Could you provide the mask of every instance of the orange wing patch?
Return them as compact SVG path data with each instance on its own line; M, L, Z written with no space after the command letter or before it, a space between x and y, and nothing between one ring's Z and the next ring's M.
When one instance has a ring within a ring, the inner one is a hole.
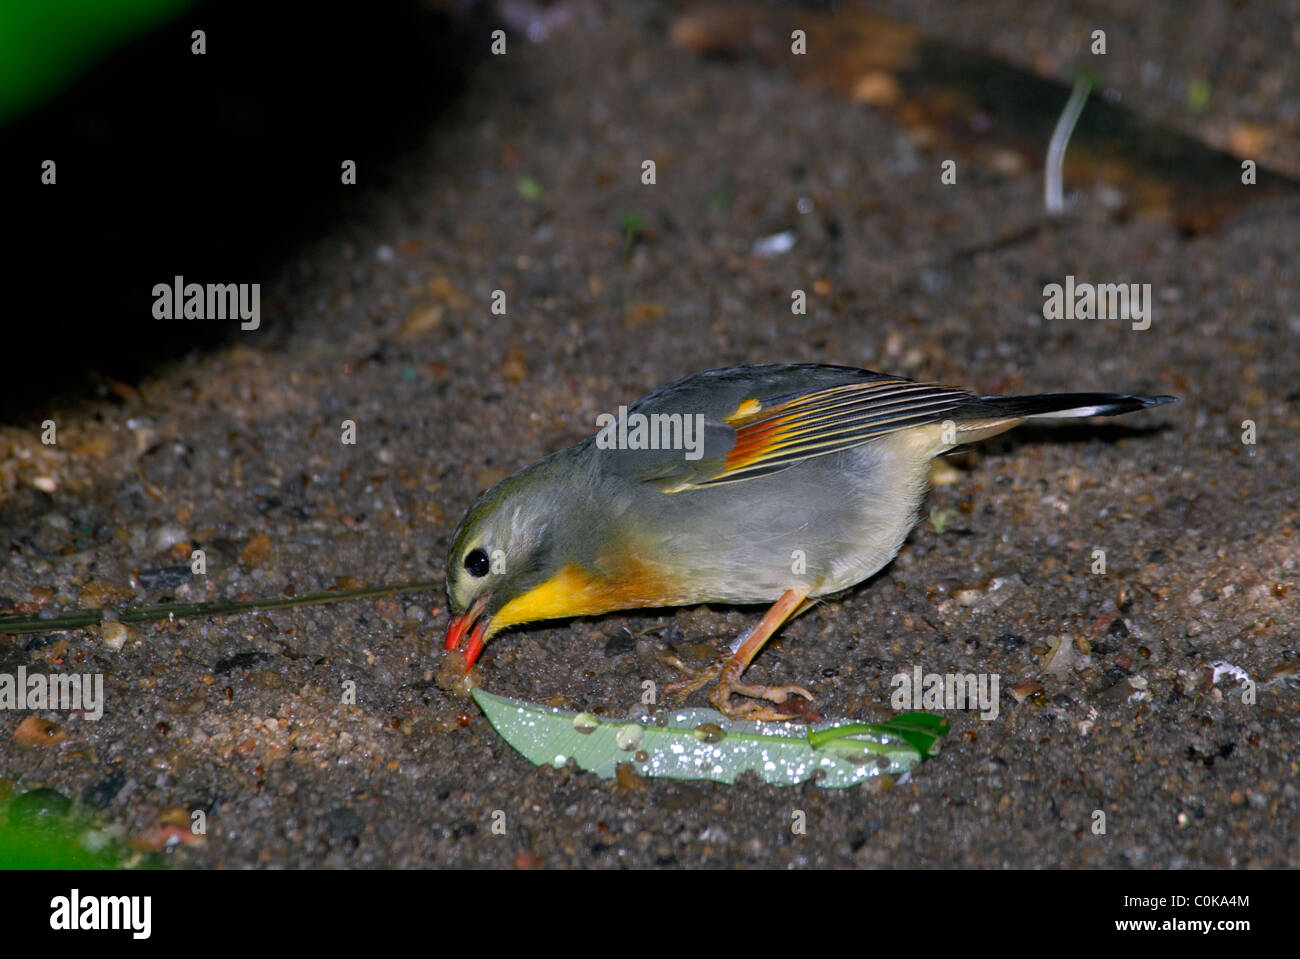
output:
M740 469L759 460L773 448L777 439L784 435L782 428L794 419L787 416L766 420L738 429L736 444L728 453L725 462L725 471L729 472Z

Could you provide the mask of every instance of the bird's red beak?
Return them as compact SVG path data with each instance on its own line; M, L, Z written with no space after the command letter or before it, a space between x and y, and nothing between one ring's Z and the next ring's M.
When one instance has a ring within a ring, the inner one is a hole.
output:
M467 673L479 657L485 645L484 638L491 621L491 615L483 615L489 600L488 594L478 598L463 615L451 618L446 637L445 649L450 650L457 649L466 631L470 631L469 642L465 653Z

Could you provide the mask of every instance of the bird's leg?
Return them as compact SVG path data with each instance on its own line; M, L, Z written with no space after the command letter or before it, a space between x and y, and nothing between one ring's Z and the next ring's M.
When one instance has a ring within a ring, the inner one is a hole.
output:
M718 684L710 695L710 701L728 717L740 720L763 721L778 721L793 718L797 713L783 713L771 707L752 702L732 705L732 693L780 705L795 693L811 701L813 695L801 686L763 686L739 682L741 675L771 636L786 622L815 605L816 600L808 598L808 588L788 590L768 611L760 622L740 636L733 646L732 652L705 669L693 671L675 657L665 660L688 675L683 681L665 686L665 693L670 696L689 695L716 678Z
M684 699L709 683L718 679L731 660L731 656L721 656L705 668L695 668L688 666L679 656L669 653L661 653L658 657L659 661L671 666L683 674L685 678L677 682L664 685L664 692L667 697ZM737 648L749 638L757 626L746 631L731 644ZM810 605L816 601L808 601Z
M740 678L752 660L776 631L786 622L812 605L808 600L808 587L789 590L779 598L755 627L739 639L731 655L723 663L718 684L710 695L710 701L729 718L751 721L779 721L794 718L798 713L778 711L772 707L753 702L732 705L731 698L733 694L771 702L778 705L783 703L794 693L808 700L815 698L807 689L796 685L770 686L740 683Z

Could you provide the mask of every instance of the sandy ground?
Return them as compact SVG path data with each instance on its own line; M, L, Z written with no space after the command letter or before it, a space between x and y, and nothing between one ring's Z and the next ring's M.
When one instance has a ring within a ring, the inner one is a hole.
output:
M755 662L754 680L808 684L825 716L887 716L893 674L912 671L997 673L1003 693L996 721L956 711L944 752L893 788L849 791L612 780L531 765L505 745L470 701L438 684L446 599L436 594L143 627L118 651L89 630L0 642L0 668L103 673L108 705L97 723L47 712L69 735L57 747L22 748L13 736L22 714L0 715L0 781L7 792L52 787L144 837L175 807L208 811L209 836L174 849L171 860L196 866L707 866L1219 867L1300 865L1297 720L1300 367L1296 206L1257 207L1217 232L1188 241L1157 221L1114 222L1087 197L1060 225L972 256L972 246L1042 220L1041 180L974 167L943 187L936 158L881 116L750 64L705 61L666 42L669 9L578 5L564 29L474 66L462 95L382 185L263 275L263 329L160 365L132 383L51 403L60 444L43 448L32 416L5 425L3 603L72 607L129 588L144 602L247 596L439 578L452 527L486 485L593 430L595 417L689 371L749 362L831 362L1010 393L1094 389L1180 396L1182 403L1117 421L1021 430L960 458L926 504L925 516L894 563L869 583L797 620ZM689 658L754 621L758 611L708 607L543 625L500 635L484 655L483 684L493 692L619 715L639 701L642 680L671 680L655 651L671 644ZM1044 320L1042 286L1065 278L1152 284L1156 312L1147 331L1117 320ZM798 238L789 253L756 257L754 241L790 229ZM209 555L205 577L170 572L197 544ZM1010 41L989 23L959 38L990 50ZM1183 30L1158 51L1160 64L1187 63ZM1156 85L1152 115L1177 114L1178 96ZM1140 71L1141 55L1115 41L1116 71ZM807 316L789 312L794 288L810 291ZM339 443L343 419L357 423L357 444ZM1010 687L1032 681L1043 689L1018 702ZM645 159L657 162L657 184L639 182ZM496 289L507 293L506 315L488 309ZM807 834L791 833L793 811L806 813ZM1258 442L1243 445L1243 420L1255 422ZM1094 549L1106 551L1106 574L1093 574ZM493 811L505 811L506 834L492 834ZM645 224L629 245L625 217Z

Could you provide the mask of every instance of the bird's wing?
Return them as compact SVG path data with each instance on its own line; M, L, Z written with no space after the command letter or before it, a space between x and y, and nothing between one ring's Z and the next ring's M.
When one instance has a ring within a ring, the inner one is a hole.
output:
M854 448L883 435L916 426L941 422L973 397L965 390L895 378L880 378L764 398L747 397L730 414L706 423L704 455L693 462L680 456L661 457L636 477L670 493L742 481L787 469L803 460Z

